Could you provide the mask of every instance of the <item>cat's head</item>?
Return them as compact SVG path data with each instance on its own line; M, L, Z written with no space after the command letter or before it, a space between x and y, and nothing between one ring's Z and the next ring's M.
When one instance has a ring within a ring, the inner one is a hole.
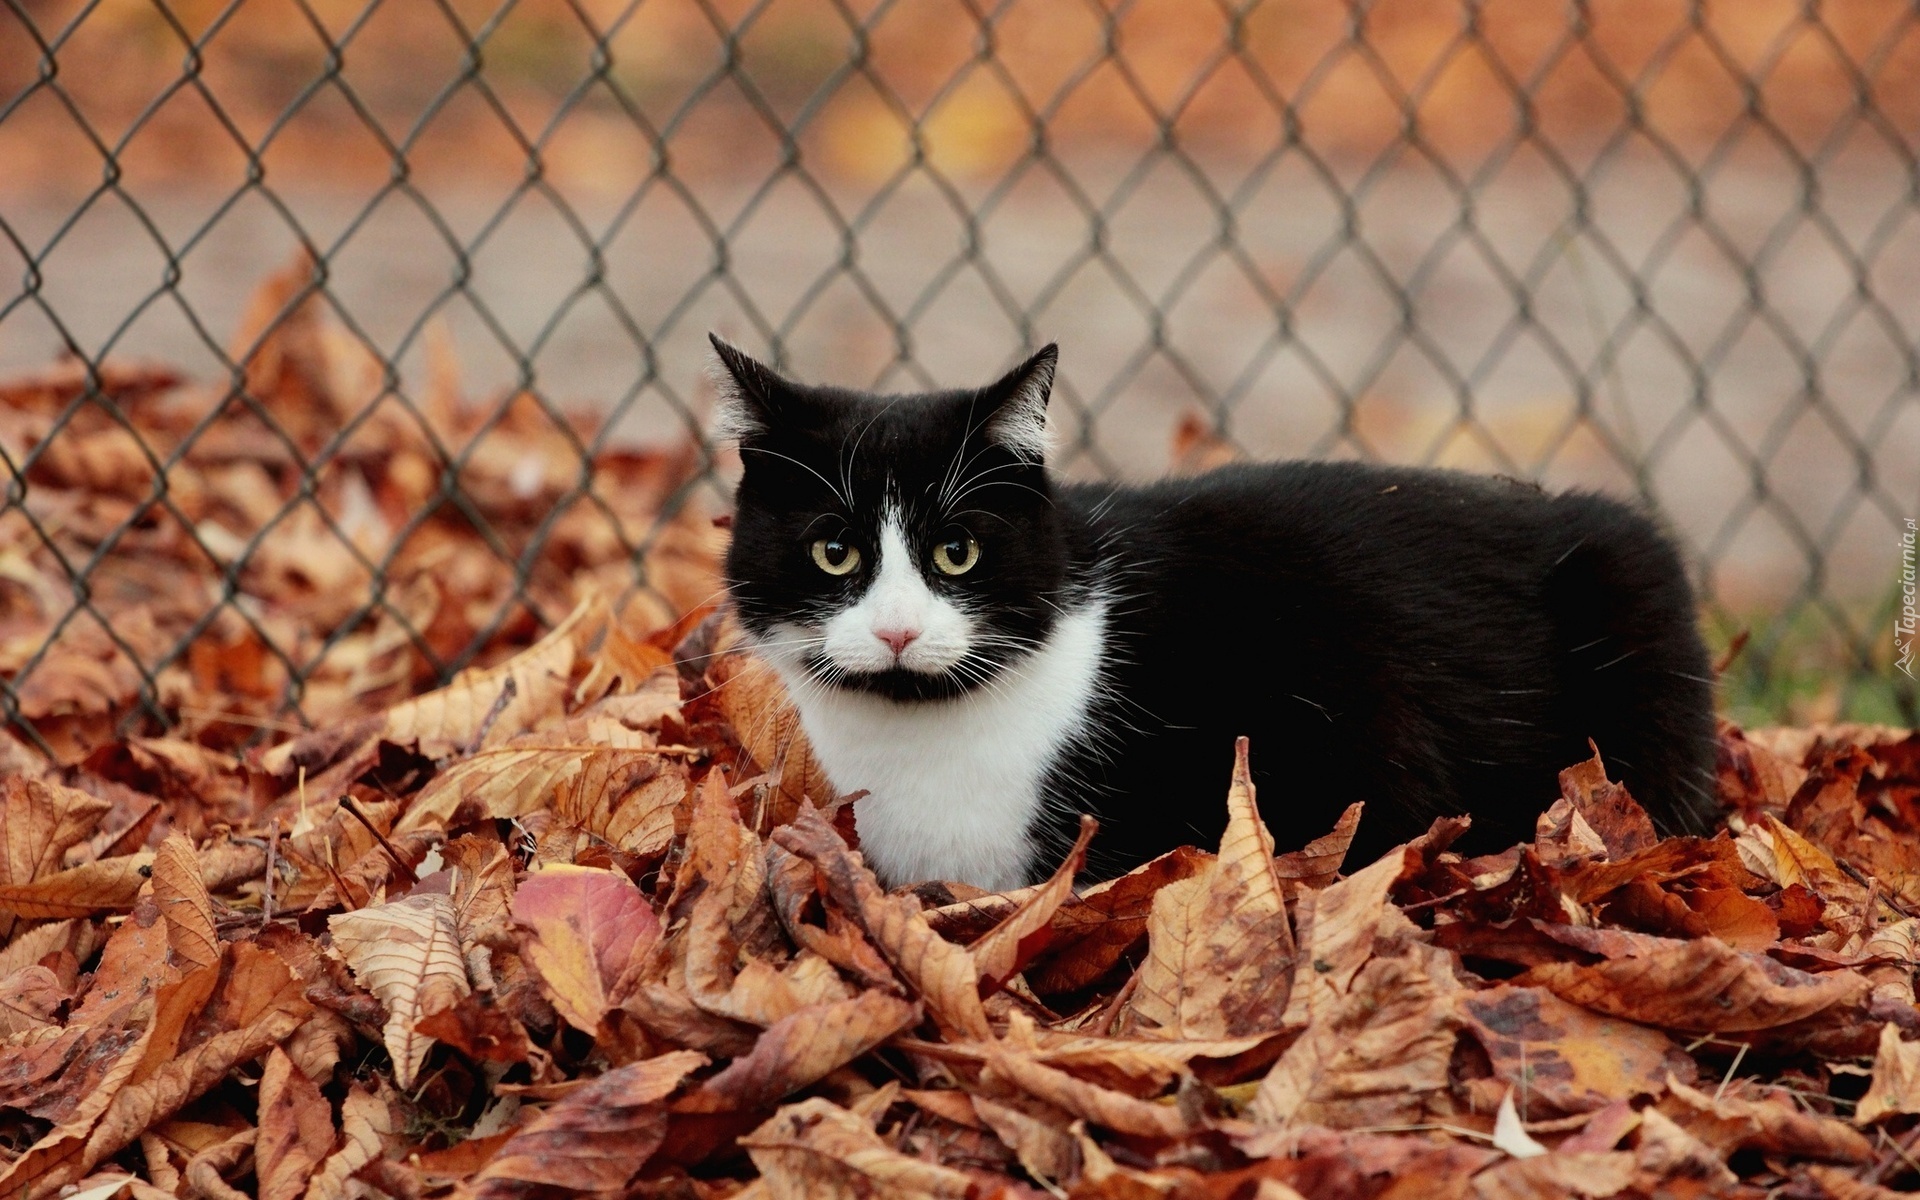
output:
M1005 666L1036 646L1050 629L1066 564L1045 465L1045 414L1057 353L1051 344L996 382L977 390L890 396L792 383L716 337L722 433L738 438L743 466L726 572L731 598L742 627L789 679L909 700L940 699L988 685Z

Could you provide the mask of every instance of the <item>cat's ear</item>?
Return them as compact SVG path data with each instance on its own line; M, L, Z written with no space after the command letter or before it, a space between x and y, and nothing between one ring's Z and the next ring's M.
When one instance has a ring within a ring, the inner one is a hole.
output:
M709 372L718 397L714 426L715 436L722 439L732 438L744 441L767 434L776 422L787 385L776 373L710 331L709 338L717 357Z
M984 426L988 439L1035 463L1044 463L1049 446L1046 427L1046 409L1055 375L1058 354L1057 345L1050 343L987 389L985 394L993 409Z

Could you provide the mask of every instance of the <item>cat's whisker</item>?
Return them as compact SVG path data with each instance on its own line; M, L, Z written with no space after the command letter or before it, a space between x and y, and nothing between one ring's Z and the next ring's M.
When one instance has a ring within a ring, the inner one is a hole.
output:
M815 468L795 457L767 449L763 447L743 444L740 448L742 454L751 453L762 454L789 462L800 467L815 477L851 512L856 509L851 494L851 489L842 490Z

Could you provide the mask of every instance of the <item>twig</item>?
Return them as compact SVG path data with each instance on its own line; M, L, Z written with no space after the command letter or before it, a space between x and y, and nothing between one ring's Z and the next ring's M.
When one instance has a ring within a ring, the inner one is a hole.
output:
M418 877L411 867L363 812L350 795L343 795L340 802L342 807L366 828L403 876L406 883L411 886L419 882Z
M1726 650L1713 669L1715 677L1723 675L1745 648L1750 638L1750 629L1741 629L1731 640Z
M1862 1177L1863 1182L1877 1186L1897 1160L1904 1160L1910 1165L1914 1165L1916 1170L1920 1170L1920 1165L1916 1165L1909 1154L1920 1142L1920 1126L1916 1126L1902 1141L1893 1143L1889 1151L1882 1154L1873 1165ZM1883 1129L1882 1136L1886 1136Z
M1109 1036L1122 1008L1136 989L1139 981L1139 971L1137 967L1122 987L1103 1010L1090 1031L1092 1036Z
M1742 1043L1730 1064L1714 1096L1714 1101L1716 1105L1720 1102L1733 1078L1749 1047L1749 1043Z
M514 676L508 675L503 684L499 693L470 743L464 748L463 756L471 755L480 749L494 725L517 695L517 681Z
M272 825L268 841L264 882L263 915L263 922L268 924L272 922L274 914L274 882L277 864L277 853L280 830L277 818Z

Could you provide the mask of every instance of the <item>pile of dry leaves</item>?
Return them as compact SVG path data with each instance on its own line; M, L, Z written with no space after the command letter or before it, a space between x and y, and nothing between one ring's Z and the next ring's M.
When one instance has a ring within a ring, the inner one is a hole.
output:
M531 579L572 612L533 642L530 617L493 624L490 663L427 692L425 649L380 619L350 621L352 574L319 557L328 538L386 562L429 647L474 637L504 582L450 515L408 523L433 437L487 437L452 404L426 425L396 412L339 474L305 481L258 413L194 411L180 384L143 375L121 408L185 447L173 460L101 456L128 428L78 422L89 452L40 454L30 496L4 517L6 673L56 605L47 544L25 537L27 517L77 555L98 553L123 515L177 470L164 513L105 548L99 647L69 648L22 698L58 760L0 741L0 1189L7 1196L295 1198L571 1195L840 1197L1526 1197L1719 1194L1867 1198L1920 1186L1920 733L1862 728L1720 734L1725 833L1663 840L1599 758L1569 768L1531 843L1479 859L1453 853L1459 819L1372 863L1344 862L1360 807L1296 851L1276 855L1242 760L1220 786L1232 820L1220 848L1179 850L1114 881L1076 880L1092 826L1049 882L1002 896L937 884L889 894L861 863L850 803L830 793L772 677L739 654L719 617L618 601L622 551L587 518L556 523L568 570ZM197 604L226 587L239 597L160 681L178 730L142 738L116 724L136 698L122 637L192 634ZM498 464L476 453L477 512L496 530L537 528L534 506L571 486L545 474L534 422ZM294 309L296 338L268 337L282 375L249 360L279 418L341 404L346 384L312 375L326 339ZM273 699L272 642L319 654L307 730L247 746ZM652 492L605 499L639 518L688 467L638 457L611 474ZM0 390L0 437L17 437L66 403L26 385ZM689 527L682 549L690 605L711 577L711 546ZM258 543L241 571L220 574L221 532Z

